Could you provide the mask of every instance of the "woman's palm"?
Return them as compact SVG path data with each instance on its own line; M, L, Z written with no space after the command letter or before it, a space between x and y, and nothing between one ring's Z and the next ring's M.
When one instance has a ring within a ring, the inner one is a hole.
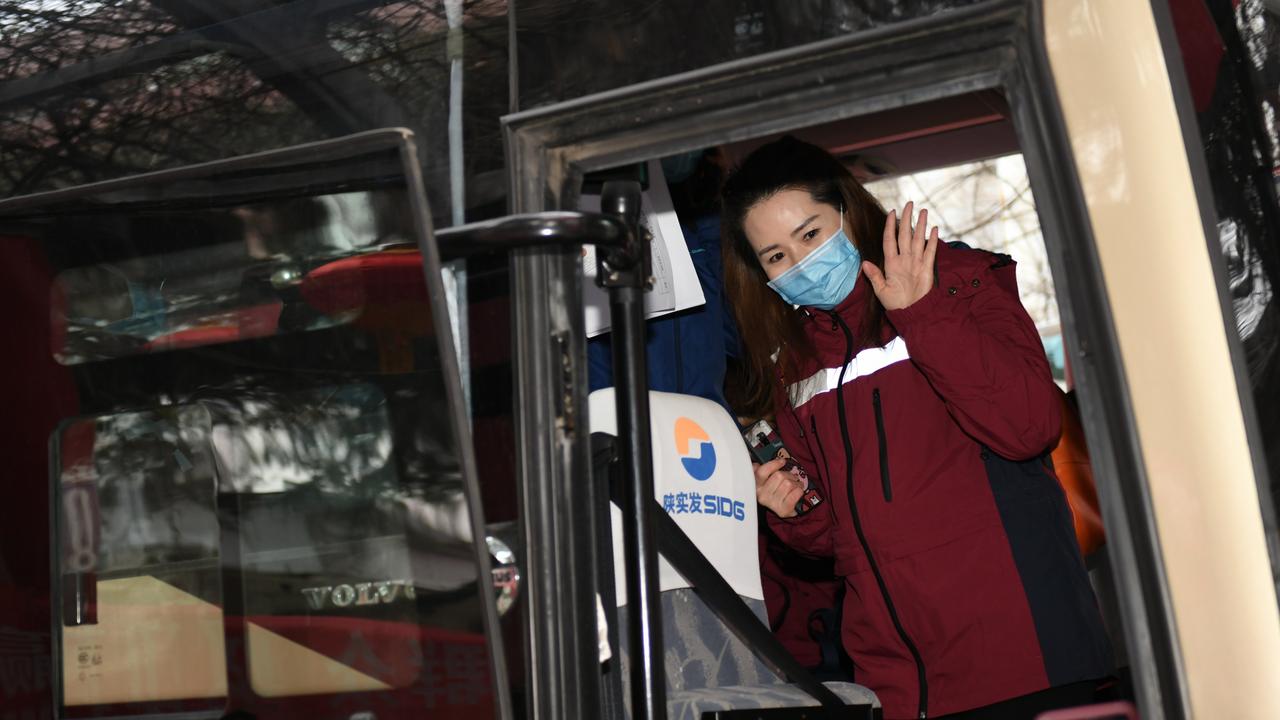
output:
M862 269L871 283L873 290L885 309L892 310L906 308L927 294L934 284L934 266L939 230L935 227L927 233L927 211L922 209L916 222L912 227L913 203L908 202L902 213L905 222L899 223L896 211L892 211L887 218L883 237L884 259L884 270L869 261L863 263Z

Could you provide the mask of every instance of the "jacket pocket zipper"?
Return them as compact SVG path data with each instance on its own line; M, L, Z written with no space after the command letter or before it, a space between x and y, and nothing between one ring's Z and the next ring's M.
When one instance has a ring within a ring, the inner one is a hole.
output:
M881 481L884 500L888 502L892 502L892 488L888 457L887 439L884 422L880 389L873 389L872 398L877 434Z
M810 419L811 431L818 449L818 453L821 457L823 476L822 476L830 488L832 481L830 474L829 466L818 430L815 417L811 414Z

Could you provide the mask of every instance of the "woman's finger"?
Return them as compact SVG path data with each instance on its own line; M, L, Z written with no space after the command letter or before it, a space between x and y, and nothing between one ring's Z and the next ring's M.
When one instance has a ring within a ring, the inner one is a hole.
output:
M786 473L779 473L770 479L768 501L765 506L782 517L790 517L796 514L795 507L803 494L803 486L793 477L786 477Z
M766 479L764 487L766 494L772 498L776 498L780 494L785 491L784 488L791 480L786 473L780 472L775 472Z
M924 249L923 258L923 263L926 268L933 269L935 262L936 252L939 240L939 229L935 226L932 230Z
M768 478L765 485L765 493L770 502L771 507L779 505L785 496L791 492L798 484L794 476L784 472L777 472Z
M772 475L780 470L785 464L786 460L783 458L776 458L762 464L753 463L757 487L761 487L767 480Z
M904 206L902 216L898 225L898 234L897 241L899 255L910 255L911 238L914 231L913 220L914 203L910 201Z
M871 283L873 291L878 295L884 287L886 282L882 271L873 263L865 260L862 264L862 269Z
M927 209L922 209L919 213L915 226L913 230L911 245L911 257L918 258L923 255L928 229L928 213Z
M771 476L757 486L757 501L765 507L776 511L776 506L777 484Z
M790 514L795 514L795 509L797 504L801 499L803 495L803 489L796 484L780 501L783 510Z
M883 238L883 253L886 259L897 255L898 249L896 240L897 234L897 215L896 210L891 210L886 219L885 228Z

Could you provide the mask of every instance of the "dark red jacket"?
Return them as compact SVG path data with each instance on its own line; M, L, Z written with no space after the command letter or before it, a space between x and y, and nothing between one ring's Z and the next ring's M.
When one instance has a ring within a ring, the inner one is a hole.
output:
M848 582L841 633L858 681L878 693L888 718L930 717L973 708L1058 685L1103 677L1112 672L1110 649L1073 532L1071 514L1046 455L1059 435L1060 414L1048 364L1034 325L1017 298L1014 263L1005 256L940 245L937 256L937 286L909 308L888 312L880 346L856 344L871 288L865 276L835 311L808 310L807 332L817 352L781 381L775 403L779 431L789 450L819 484L827 502L800 518L782 519L770 513L768 522L783 540L802 552L835 557L836 572Z

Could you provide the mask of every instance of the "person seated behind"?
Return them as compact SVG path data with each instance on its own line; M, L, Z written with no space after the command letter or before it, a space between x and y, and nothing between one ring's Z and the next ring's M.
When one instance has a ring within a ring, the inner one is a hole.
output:
M724 174L722 152L714 148L663 160L663 166L669 182L672 201L705 298L705 304L688 310L647 320L647 365L650 390L689 394L710 399L728 408L724 395L727 358L737 355L738 336L733 317L723 302L720 242L719 193ZM610 334L591 338L588 343L589 387L591 391L613 385Z

